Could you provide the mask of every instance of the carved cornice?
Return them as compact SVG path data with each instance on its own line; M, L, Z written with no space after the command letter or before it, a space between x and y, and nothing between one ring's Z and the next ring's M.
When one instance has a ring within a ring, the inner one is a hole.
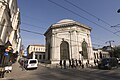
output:
M46 35L50 30L60 28L73 27L74 26L81 27L87 29L91 31L92 28L88 27L90 26L87 26L75 21L65 21L67 22L62 22L51 25L45 33L44 35Z

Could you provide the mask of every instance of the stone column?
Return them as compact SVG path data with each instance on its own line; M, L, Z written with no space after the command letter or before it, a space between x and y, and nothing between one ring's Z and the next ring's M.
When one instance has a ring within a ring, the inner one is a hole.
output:
M56 34L52 33L51 42L51 60L54 60L55 56L55 42L54 44L55 40L55 35Z
M89 40L88 45L89 46L88 53L88 57L89 59L93 59L94 58L93 53L91 40L90 34L87 34L88 38L88 42Z

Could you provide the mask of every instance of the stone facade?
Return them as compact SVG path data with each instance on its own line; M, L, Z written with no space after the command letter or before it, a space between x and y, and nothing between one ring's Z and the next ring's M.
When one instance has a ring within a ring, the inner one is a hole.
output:
M51 63L58 63L60 59L61 60L76 59L78 60L80 59L82 60L93 59L94 56L93 53L91 39L90 35L91 29L91 28L87 26L73 20L65 19L63 20L62 20L55 24L51 25L47 31L46 31L44 35L45 35L46 39L46 61L50 62Z

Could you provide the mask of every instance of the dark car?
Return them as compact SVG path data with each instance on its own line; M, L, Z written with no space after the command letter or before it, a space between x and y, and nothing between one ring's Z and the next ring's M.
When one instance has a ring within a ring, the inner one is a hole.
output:
M105 58L101 59L101 60L98 64L98 68L101 69L112 69L114 67L118 68L118 60L115 58Z

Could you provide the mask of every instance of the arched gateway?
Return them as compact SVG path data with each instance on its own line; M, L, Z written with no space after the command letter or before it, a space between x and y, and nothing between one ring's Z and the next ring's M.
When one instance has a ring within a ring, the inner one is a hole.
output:
M60 59L62 60L66 60L70 58L69 53L69 46L68 42L64 41L62 41L62 43L60 45Z

